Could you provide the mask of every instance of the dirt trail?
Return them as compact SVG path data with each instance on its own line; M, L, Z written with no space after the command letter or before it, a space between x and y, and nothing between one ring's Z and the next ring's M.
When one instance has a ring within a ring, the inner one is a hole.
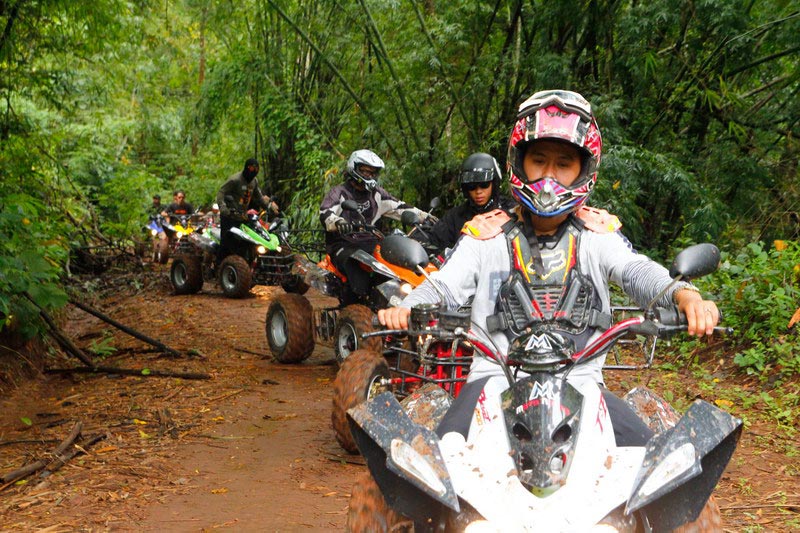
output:
M0 487L0 531L177 531L343 531L352 482L365 467L359 458L341 452L330 426L331 385L336 369L331 349L320 345L309 360L300 365L281 365L270 360L263 330L269 298L281 289L257 288L251 298L227 300L212 285L196 296L173 296L163 266L141 290L131 286L94 303L100 310L187 355L179 359L162 357L142 343L75 309L70 309L67 332L82 348L112 346L117 350L102 362L107 366L210 373L213 379L204 381L77 374L69 376L50 375L23 385L9 397L0 399L0 475L47 455L80 419L84 435L104 434L105 438L48 478L31 475L21 483ZM798 501L798 460L786 451L797 448L769 428L750 425L716 493L728 531L791 531L798 523L797 508L785 503ZM619 392L651 379L647 373L609 373L611 386ZM702 393L691 375L682 376L673 394L691 398ZM311 294L314 305L329 305L331 301ZM53 361L50 366L75 366L73 361Z
M117 352L102 363L107 366L211 373L213 380L193 381L178 379L75 375L71 377L51 376L24 386L0 403L0 441L48 441L42 444L22 443L0 447L0 474L27 463L26 456L35 449L38 455L52 449L77 419L84 423L84 434L107 433L106 439L44 481L35 476L0 493L0 531L17 531L51 527L53 531L303 531L343 531L349 494L354 478L364 467L359 458L346 455L337 445L330 424L331 385L336 369L332 350L321 345L303 365L285 366L271 361L263 329L269 298L278 289L256 288L253 296L242 300L225 300L212 285L196 296L172 296L168 284L159 281L150 293L120 294L95 304L106 313L181 352L199 355L176 360L149 353L149 347L80 311L71 310L68 331L85 348L111 334ZM159 434L157 410L169 409L177 438ZM310 295L316 305L330 304L330 300Z

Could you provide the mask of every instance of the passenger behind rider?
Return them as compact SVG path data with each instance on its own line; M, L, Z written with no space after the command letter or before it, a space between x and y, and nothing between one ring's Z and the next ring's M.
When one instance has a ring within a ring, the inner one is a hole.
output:
M459 171L458 182L465 201L447 211L443 217L429 229L425 230L425 236L419 231L412 232L411 236L441 253L454 247L456 242L461 235L461 230L465 223L477 215L500 209L510 213L516 207L516 203L510 198L500 193L502 174L495 158L488 154L479 152L471 155L464 160Z
M414 211L421 222L430 215L397 199L378 184L377 179L385 164L380 157L370 150L363 149L354 151L348 159L345 171L345 181L331 189L323 199L319 212L320 220L325 230L325 241L326 249L335 267L348 278L341 304L347 305L359 301L368 294L369 286L368 274L360 268L355 261L349 261L350 256L359 249L372 253L378 241L373 234L359 230L360 214L368 225L376 225L383 215L399 221L404 211ZM358 206L357 212L345 210L342 206L346 200L354 200Z
M601 155L601 137L589 103L578 93L560 90L536 92L521 105L509 139L507 165L512 194L518 205L513 223L500 210L475 218L441 270L431 275L443 292L447 308L455 309L474 295L471 312L472 330L507 355L510 330L488 332L487 319L499 313L498 300L501 287L515 270L532 290L545 317L533 327L573 340L578 351L610 324L609 282L619 285L637 305L644 307L672 282L666 269L635 250L620 230L617 217L584 205L595 186ZM592 380L601 386L618 445L643 445L652 433L629 406L604 388L602 369L604 356L570 371L568 381ZM473 410L486 379L504 379L499 367L480 355L473 360L467 383L437 431L441 434L454 430L466 435ZM690 283L678 282L655 303L663 307L675 304L687 317L689 335L711 335L720 315L714 302L704 299ZM547 297L554 294L564 295L576 278L591 290L581 327L571 327L553 313L556 307ZM430 282L425 282L408 295L399 307L378 311L379 321L390 329L407 329L411 306L421 303L437 303L441 298Z
M248 245L230 234L230 229L239 226L246 218L246 212L250 209L254 209L277 212L277 205L269 201L269 197L263 194L259 187L257 177L260 168L257 159L250 158L245 161L243 170L230 176L218 191L215 202L219 205L220 221L220 242L219 257L223 258L233 253L244 255L243 250L239 250L239 246L245 247Z

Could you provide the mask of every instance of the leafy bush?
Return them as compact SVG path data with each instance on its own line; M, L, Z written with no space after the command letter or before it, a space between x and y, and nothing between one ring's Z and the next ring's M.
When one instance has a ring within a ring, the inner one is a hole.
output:
M762 243L750 243L736 253L723 253L721 267L717 273L702 280L717 294L717 302L724 314L724 323L734 329L732 340L744 349L735 356L735 362L746 369L749 374L761 374L764 378L771 374L789 375L800 371L800 338L795 331L787 331L787 324L800 303L800 243L788 241L777 247L768 248Z

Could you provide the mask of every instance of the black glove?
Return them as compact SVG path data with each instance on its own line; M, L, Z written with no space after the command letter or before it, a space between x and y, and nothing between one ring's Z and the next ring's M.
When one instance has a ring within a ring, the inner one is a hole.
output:
M354 225L342 219L336 222L336 226L338 233L343 235L352 233L354 230Z

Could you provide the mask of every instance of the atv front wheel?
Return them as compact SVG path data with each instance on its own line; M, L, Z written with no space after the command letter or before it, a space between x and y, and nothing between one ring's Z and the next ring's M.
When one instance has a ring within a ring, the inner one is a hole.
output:
M176 294L195 294L201 290L203 285L203 280L201 260L199 257L187 256L177 256L173 261L170 272L170 279Z
M230 255L223 260L220 266L219 273L219 283L225 296L231 298L241 298L248 294L252 285L252 271L246 260L240 256L236 255Z
M314 349L313 322L312 317L313 311L311 303L304 297L298 294L278 294L271 302L266 315L266 337L272 353L276 360L281 363L298 363L308 358Z
M368 349L380 353L382 349L382 341L380 337L361 338L362 334L374 331L372 323L374 314L368 307L358 304L354 304L346 307L339 312L334 332L334 348L336 359L340 366L353 351L360 349Z
M286 293L293 293L301 295L305 294L308 290L309 286L301 277L297 276L291 276L290 278L282 283L281 286Z
M368 531L373 532L383 532L405 530L398 527L404 519L388 506L377 484L369 472L365 472L357 480L351 492L347 518L346 531L355 533ZM409 520L409 527L413 524Z
M354 454L358 453L358 449L352 436L346 414L348 409L352 408L383 392L389 390L389 386L382 381L390 377L389 366L381 354L365 349L361 349L353 352L345 359L334 380L333 407L331 416L333 428L338 442L347 452Z
M673 530L673 533L711 532L723 531L722 523L721 512L712 494L697 518L692 522L683 525Z
M169 242L165 239L158 239L154 242L153 255L153 261L160 264L167 264L169 257Z

